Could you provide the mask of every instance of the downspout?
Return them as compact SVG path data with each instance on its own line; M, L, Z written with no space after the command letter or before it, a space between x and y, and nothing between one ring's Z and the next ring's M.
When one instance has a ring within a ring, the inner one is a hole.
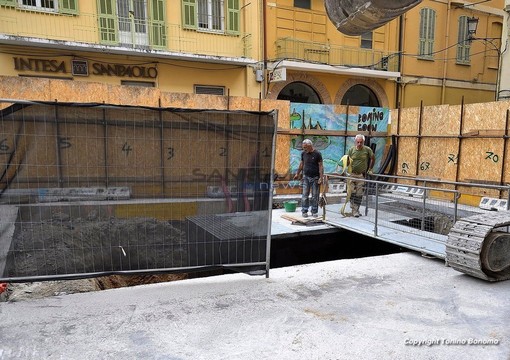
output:
M499 77L498 86L498 94L497 98L500 100L506 100L510 99L510 53L508 50L510 38L510 0L505 0L504 8L505 14L503 18L503 24L501 44L500 59Z
M400 81L397 81L396 91L395 108L398 109L400 108L400 102L401 104L400 97L401 92L400 90L402 79L402 73L403 49L403 41L404 21L404 17L402 14L399 18L399 23L398 46L398 66L397 70L400 74Z
M444 56L443 65L443 73L441 91L441 105L445 104L446 84L447 71L448 61L448 56ZM448 1L447 6L446 26L445 47L448 48L449 46L449 35L450 21L451 3L452 2Z
M247 23L245 7L249 5L248 3L247 5L243 5L240 9L240 16L242 16L242 20L241 23L243 27L242 36L243 34L243 39L248 39L247 38L248 27ZM246 65L244 75L245 75L244 84L244 93L246 97L250 97L250 84L249 86L250 78L250 67ZM248 58L250 57L248 53L247 48L246 40L243 43L243 50L244 56ZM252 27L252 31L254 31L253 29Z
M263 87L262 92L264 100L268 93L269 84L267 80L269 75L267 69L267 33L266 29L267 23L267 17L266 13L267 7L267 0L262 0L262 27L263 37L262 35L263 68L262 70L264 75L263 82L262 80Z

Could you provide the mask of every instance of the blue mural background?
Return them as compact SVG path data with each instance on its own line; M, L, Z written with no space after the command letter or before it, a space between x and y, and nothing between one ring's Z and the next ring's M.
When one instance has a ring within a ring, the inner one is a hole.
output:
M337 107L333 105L290 103L290 129L310 129L358 132L370 131L377 132L387 132L389 119L389 108L359 107L357 113L350 113L347 120L347 114L336 112ZM354 137L315 135L306 135L314 143L314 147L322 152L325 173L331 173L340 172L342 168L340 161L341 157L354 145ZM299 165L303 135L291 137L290 156L290 174L296 173ZM383 160L386 139L373 137L370 145L375 148L376 162L373 171L378 172Z

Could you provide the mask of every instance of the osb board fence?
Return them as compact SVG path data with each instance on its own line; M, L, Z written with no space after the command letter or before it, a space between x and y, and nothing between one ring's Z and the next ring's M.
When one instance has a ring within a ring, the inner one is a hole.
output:
M39 78L0 76L0 99L32 100L86 103L102 103L124 105L155 107L169 107L187 109L229 110L258 111L277 111L278 128L289 128L289 101L259 99L235 96L219 96L164 92L157 88L152 88L95 83ZM277 136L276 143L276 160L275 167L277 172L282 173L287 172L290 160L287 136Z
M451 181L460 181L496 184L509 183L510 156L510 146L507 138L509 131L508 111L510 103L506 101L452 106L446 105L409 108L398 110L391 110L391 123L388 134L388 145L390 141L389 136L394 135L398 138L396 175L416 176ZM187 109L202 109L262 111L276 110L278 114L278 135L276 139L275 160L275 172L290 177L290 138L296 135L291 132L289 101L262 100L245 97L225 96L213 96L163 92L156 88L133 87L49 79L39 79L16 77L0 77L0 98L9 99L38 100L68 102L82 102L107 103L124 105L173 107ZM355 107L336 105L336 111L349 115ZM322 130L308 129L304 134L321 134ZM346 133L339 132L338 137L353 136L356 132L351 131ZM497 195L495 191L486 191L488 196ZM362 132L367 136L375 133ZM339 159L344 154L338 154Z
M502 185L510 182L508 171L510 164L509 123L510 101L449 106L448 105L401 109L399 115L398 110L393 111L391 133L398 136L398 165L396 175L413 176L450 181ZM474 195L500 197L499 191L486 189ZM461 192L472 193L476 189L467 187Z

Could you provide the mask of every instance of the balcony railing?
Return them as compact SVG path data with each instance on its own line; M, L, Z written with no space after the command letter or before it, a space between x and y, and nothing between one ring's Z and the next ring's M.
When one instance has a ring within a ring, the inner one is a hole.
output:
M281 38L276 41L276 57L279 59L294 59L336 66L340 66L361 67L373 70L394 71L398 71L398 55L376 50L342 46L325 43L310 42L291 38Z
M10 37L18 43L25 41L41 41L49 44L54 43L59 45L106 46L129 50L134 49L145 51L155 50L186 54L238 58L238 57L251 58L252 38L251 33L242 33L235 35L183 29L180 24L161 24L161 22L153 23L149 20L137 20L131 24L132 19L124 19L118 18L113 30L100 31L98 15L81 13L75 17L61 14L36 12L17 9L13 10L1 8L0 15L0 35L6 38Z

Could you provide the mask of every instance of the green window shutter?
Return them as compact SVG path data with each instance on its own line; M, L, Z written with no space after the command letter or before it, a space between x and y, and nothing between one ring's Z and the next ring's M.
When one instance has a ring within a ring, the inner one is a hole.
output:
M435 10L425 8L420 10L420 27L419 50L418 55L432 60L433 56L433 51L435 32Z
M17 0L0 0L0 5L7 6L15 7L17 4Z
M196 29L197 27L197 19L196 0L182 0L182 18L183 28L188 29Z
M97 0L100 41L103 44L116 44L117 42L116 17L115 6L115 0Z
M426 19L426 9L422 9L421 11L420 9L420 22L419 43L419 49L418 54L421 56L425 54L425 45Z
M167 45L167 32L165 20L165 5L166 1L162 0L151 0L151 42L154 47L165 48Z
M228 0L228 6L227 29L227 33L232 34L239 34L240 30L240 7L239 0Z
M429 47L428 49L428 53L433 57L434 55L432 54L433 52L435 36L435 11L431 9L430 8L429 21L429 26L428 43Z
M59 11L60 13L69 14L78 14L78 0L59 0Z

